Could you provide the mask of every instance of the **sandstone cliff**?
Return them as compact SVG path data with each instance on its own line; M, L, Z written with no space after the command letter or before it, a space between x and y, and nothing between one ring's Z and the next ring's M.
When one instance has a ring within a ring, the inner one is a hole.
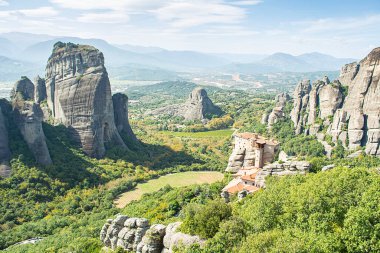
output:
M46 78L47 102L52 114L55 123L61 123L71 129L73 137L81 146L84 152L90 156L97 157L102 157L105 153L106 146L116 145L126 148L117 130L114 120L114 112L109 79L104 63L104 58L102 53L92 46L78 45L58 42L54 46L53 52L48 61L46 68Z
M9 148L8 133L5 122L5 118L0 107L0 177L9 177L11 173L11 170L9 162L11 157L11 154Z
M112 96L114 111L115 124L117 129L119 133L125 135L128 139L129 140L133 141L137 141L137 139L129 123L128 112L128 99L127 95L121 93L117 93Z
M281 93L275 96L275 106L269 114L265 113L262 118L261 123L263 124L267 124L269 128L281 119L285 118L285 107L287 103L291 99L288 93Z
M338 80L331 82L327 78L314 82L312 87L308 80L303 81L298 84L295 90L293 98L293 109L291 113L291 118L294 124L296 134L304 133L315 135L325 127L327 134L331 135L334 142L340 141L348 149L353 150L365 146L366 153L372 155L380 155L380 87L379 83L380 75L380 48L376 48L366 57L358 63L353 63L345 65L342 69Z
M46 138L42 128L43 113L38 104L34 103L34 84L28 79L24 77L16 83L12 93L12 100L13 118L29 148L38 163L45 166L52 164L49 151L46 142Z
M202 88L196 88L190 93L189 97L185 103L180 105L173 105L162 108L149 112L149 114L155 115L166 114L174 116L178 116L182 117L186 120L202 120L206 119L211 115L220 115L224 112L217 106L216 107L208 96L206 90Z

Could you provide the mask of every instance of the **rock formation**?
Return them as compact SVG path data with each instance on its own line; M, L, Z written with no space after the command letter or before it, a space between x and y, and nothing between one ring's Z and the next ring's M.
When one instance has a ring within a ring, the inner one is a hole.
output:
M47 99L46 88L45 80L38 76L35 78L35 82L34 99L37 104L38 102L38 104Z
M11 92L11 99L14 99L17 93L22 96L22 99L27 100L34 100L34 93L35 87L34 85L28 77L24 76L22 76L21 79L14 84L14 87Z
M286 93L280 93L282 94L278 94L275 98L275 106L269 114L264 114L261 121L263 124L267 124L269 128L274 124L285 117L286 116L284 111L286 104L290 99L290 96Z
M11 170L9 162L11 157L11 154L9 149L8 132L6 126L5 119L0 106L0 177L9 177L11 173Z
M324 127L327 134L331 135L334 142L341 141L344 147L353 150L365 146L367 154L380 156L380 87L379 83L380 75L380 48L375 48L362 60L358 63L353 63L345 65L341 70L339 78L331 83L327 78L314 82L312 88L309 81L303 81L297 85L294 94L294 105L291 114L291 118L294 124L296 134L302 133L316 135ZM348 90L346 95L344 90Z
M139 253L171 253L175 246L182 246L186 247L196 243L201 244L205 242L199 238L200 237L187 235L177 231L181 223L172 223L167 226L160 224L155 224L150 227L147 219L139 218L130 218L124 215L119 215L114 219L109 219L102 228L100 234L100 239L106 247L113 249L120 247L126 250Z
M92 46L80 45L59 42L54 45L53 52L48 61L46 69L46 76L47 102L51 111L54 122L63 124L71 129L73 137L81 146L86 154L95 157L102 157L105 153L105 146L117 145L126 148L116 128L114 121L114 112L109 79L104 63L104 58L102 53Z
M16 83L12 93L12 99L13 117L15 122L28 146L30 150L33 154L37 162L42 165L50 165L52 162L46 142L46 138L42 128L43 113L38 104L34 103L34 84L28 79L24 77Z
M279 163L277 162L264 166L263 169L258 172L255 179L255 185L259 187L265 187L265 178L270 175L275 176L295 175L302 174L306 174L309 170L311 166L309 162L305 161L285 161L287 162Z
M311 88L310 81L308 80L302 80L296 87L293 97L293 104L294 102L293 109L290 115L292 121L293 121L296 131L297 135L298 134L302 132L302 128L306 123L306 119L304 115L304 113L306 110L307 106L309 102L309 95Z
M127 95L121 93L117 93L112 96L114 111L115 124L117 129L120 134L122 134L126 135L128 139L133 141L137 141L137 139L129 123L128 112L128 99Z
M216 107L208 96L206 90L202 88L196 88L190 93L189 97L185 103L180 105L173 105L162 108L149 112L149 114L154 115L166 114L174 116L178 116L182 117L186 120L203 120L207 118L212 115L218 115L218 116L222 114L222 110L217 106Z
M357 148L359 146L366 146L366 153L373 155L380 155L380 150L379 146L380 142L380 86L379 82L380 76L380 48L376 48L370 52L369 55L362 60L357 65L353 64L344 67L339 78L344 85L348 86L348 94L344 102L341 113L345 113L345 119L337 124L348 122L348 148L353 149ZM339 130L332 127L331 130L335 131Z

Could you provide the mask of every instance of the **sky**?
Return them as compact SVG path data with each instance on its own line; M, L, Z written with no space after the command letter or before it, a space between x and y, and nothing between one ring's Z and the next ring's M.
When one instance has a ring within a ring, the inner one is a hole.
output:
M309 52L319 52L341 57L363 58L372 48L380 46L380 0L235 0L0 0L0 33L11 32L22 32L86 38L100 38L114 44L128 44L144 46L155 46L173 50L190 50L215 53L239 53L271 54L277 52L284 52L296 55Z

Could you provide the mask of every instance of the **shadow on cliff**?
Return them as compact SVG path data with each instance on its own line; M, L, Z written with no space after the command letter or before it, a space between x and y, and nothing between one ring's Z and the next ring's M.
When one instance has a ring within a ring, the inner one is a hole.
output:
M45 168L43 168L50 177L69 184L71 187L85 182L87 186L99 184L101 180L100 176L87 169L95 166L85 159L83 154L69 135L69 131L64 125L53 126L43 122L43 127L51 157L53 161L53 165Z

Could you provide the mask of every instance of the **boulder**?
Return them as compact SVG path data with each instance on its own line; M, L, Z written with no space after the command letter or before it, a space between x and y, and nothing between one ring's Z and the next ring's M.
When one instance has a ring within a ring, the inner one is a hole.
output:
M83 150L87 155L98 158L104 156L105 152L105 145L110 146L116 145L125 148L126 147L119 134L115 125L113 104L111 94L111 89L107 71L104 65L104 58L102 53L97 49L91 46L59 42L54 45L53 53L49 58L46 68L46 79L47 101L55 123L67 126L71 131L71 135L81 146Z
M186 234L177 231L181 224L181 222L175 222L177 223L172 223L167 226L166 231L163 242L164 247L162 251L162 253L172 253L174 248L179 247L187 248L188 247L194 244L204 245L205 243L206 242L197 236L193 236Z

